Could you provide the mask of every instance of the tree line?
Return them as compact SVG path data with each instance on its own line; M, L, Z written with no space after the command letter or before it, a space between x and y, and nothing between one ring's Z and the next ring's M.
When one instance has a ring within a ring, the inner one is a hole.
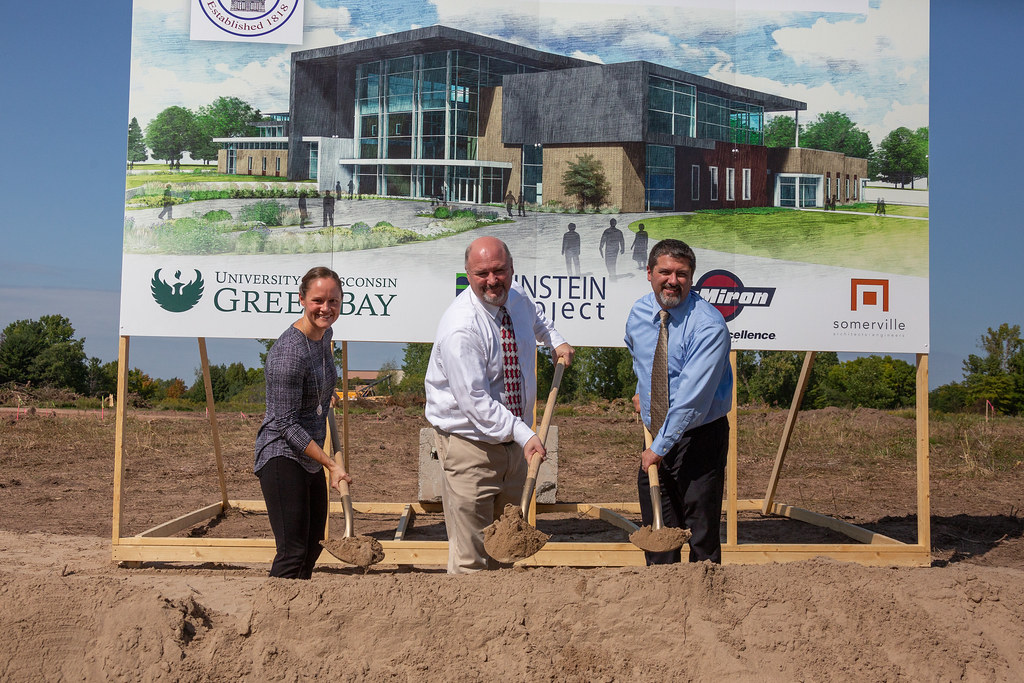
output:
M132 118L128 128L128 161L132 163L143 162L150 156L170 162L180 160L187 151L193 160L201 160L207 163L217 158L219 148L212 138L251 136L258 136L258 128L252 124L262 118L259 110L237 97L219 97L212 102L193 111L183 106L170 106L159 113L143 130L136 117Z
M860 128L844 113L833 111L821 114L806 126L800 125L799 147L845 153L849 157L868 159L868 175L870 179L902 185L913 185L914 180L928 176L928 161L929 135L927 126L912 130L906 127L899 127L887 134L875 149L867 132ZM795 147L797 124L793 117L781 114L767 122L764 129L765 145L769 147Z
M86 356L83 339L77 339L71 321L60 315L45 315L37 319L17 320L7 325L0 334L0 385L60 388L83 396L102 397L115 393L119 363ZM1020 325L1002 324L978 337L979 354L971 354L962 363L963 378L930 391L930 408L944 412L982 412L988 404L1001 414L1016 415L1024 413L1024 344ZM828 407L894 409L913 407L916 399L916 368L908 362L888 356L871 355L840 362L835 352L818 352L802 405L806 409ZM563 376L559 397L567 403L631 398L637 384L629 354L625 348L579 347L572 370ZM801 352L770 351L738 351L736 381L739 405L790 406L805 355ZM136 405L161 404L186 408L206 402L205 386L199 370L190 385L180 378L154 379L138 368L130 368L126 377L128 394ZM240 362L210 365L213 396L216 402L263 403L265 396L263 364L274 340L262 340L261 367L249 368ZM424 395L423 385L432 344L425 343L407 343L402 362L403 380L389 389L414 401ZM546 396L554 372L549 357L544 350L538 366L538 395ZM381 367L381 375L394 373L396 367L390 362ZM340 367L343 361L340 348L335 350L335 362Z
M802 403L803 408L821 408L830 406L895 409L915 406L916 368L905 361L887 356L871 355L840 363L836 352L817 353L807 390ZM624 348L596 347L578 347L571 371L564 373L559 390L560 401L583 402L599 399L628 399L635 393L636 381L629 352ZM777 407L788 407L792 402L804 357L802 352L766 351L738 351L737 356L737 398L740 405L756 404ZM402 368L404 375L398 391L422 395L431 344L407 344ZM554 370L549 355L542 349L538 366L538 396L545 396L549 390Z

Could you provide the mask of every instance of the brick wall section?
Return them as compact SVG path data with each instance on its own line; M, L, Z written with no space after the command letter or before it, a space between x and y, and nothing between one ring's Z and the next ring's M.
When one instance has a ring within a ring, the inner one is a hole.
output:
M566 206L577 206L578 199L565 194L562 187L562 179L571 162L575 162L580 155L591 154L602 164L611 192L606 206L617 206L623 211L642 211L644 201L643 174L643 145L639 143L620 144L572 145L548 145L544 146L543 187L543 198L545 203L556 201Z
M867 160L847 156L838 152L801 148L770 148L768 152L768 161L773 173L799 173L820 175L831 179L832 195L837 197L837 203L852 203L860 200L859 181L867 177ZM841 190L837 196L835 180L838 176L841 181ZM850 197L846 195L846 179L849 179Z
M478 159L489 161L504 161L512 164L508 185L502 188L502 196L512 187L513 192L518 197L521 185L522 154L520 146L502 144L502 87L493 88L482 88L479 99L479 126Z

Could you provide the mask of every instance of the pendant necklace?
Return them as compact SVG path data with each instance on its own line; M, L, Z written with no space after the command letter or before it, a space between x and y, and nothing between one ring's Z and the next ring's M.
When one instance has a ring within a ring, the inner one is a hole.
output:
M317 398L316 414L321 417L323 413L322 402L322 394L319 385L319 379L315 372L315 366L312 367L316 391ZM309 342L309 338L303 333L303 336L305 340L309 357L312 365L313 359ZM326 381L325 360L323 350L321 349L321 370Z

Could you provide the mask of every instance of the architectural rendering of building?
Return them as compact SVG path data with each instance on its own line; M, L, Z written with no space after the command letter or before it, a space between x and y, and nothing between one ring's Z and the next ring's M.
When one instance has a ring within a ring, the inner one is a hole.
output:
M569 166L586 154L600 162L612 191L606 203L626 211L670 211L757 206L821 206L826 197L837 197L840 203L856 200L868 163L836 153L802 149L768 149L763 142L765 114L806 110L803 102L735 86L646 61L604 64L544 52L440 25L293 53L286 158L289 179L317 179L319 187L366 194L499 204L509 192L531 204L577 202L562 189L562 178ZM246 174L266 165L272 154L243 151L236 138L235 162L233 172L227 149L222 154L222 171Z

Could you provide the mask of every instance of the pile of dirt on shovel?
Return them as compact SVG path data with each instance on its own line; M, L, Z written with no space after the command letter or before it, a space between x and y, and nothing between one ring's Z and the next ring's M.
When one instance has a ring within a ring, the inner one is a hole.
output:
M508 504L500 518L484 529L484 543L485 549L491 557L502 563L510 563L532 556L544 546L551 536L526 523L519 506Z
M644 525L629 535L630 542L642 549L649 552L664 552L671 551L681 548L683 544L687 542L691 536L690 530L673 527L663 527L656 531L650 526Z
M321 545L333 556L345 562L364 568L380 562L384 559L384 553L381 544L373 537L362 535L357 535L352 537L345 537L321 541Z

